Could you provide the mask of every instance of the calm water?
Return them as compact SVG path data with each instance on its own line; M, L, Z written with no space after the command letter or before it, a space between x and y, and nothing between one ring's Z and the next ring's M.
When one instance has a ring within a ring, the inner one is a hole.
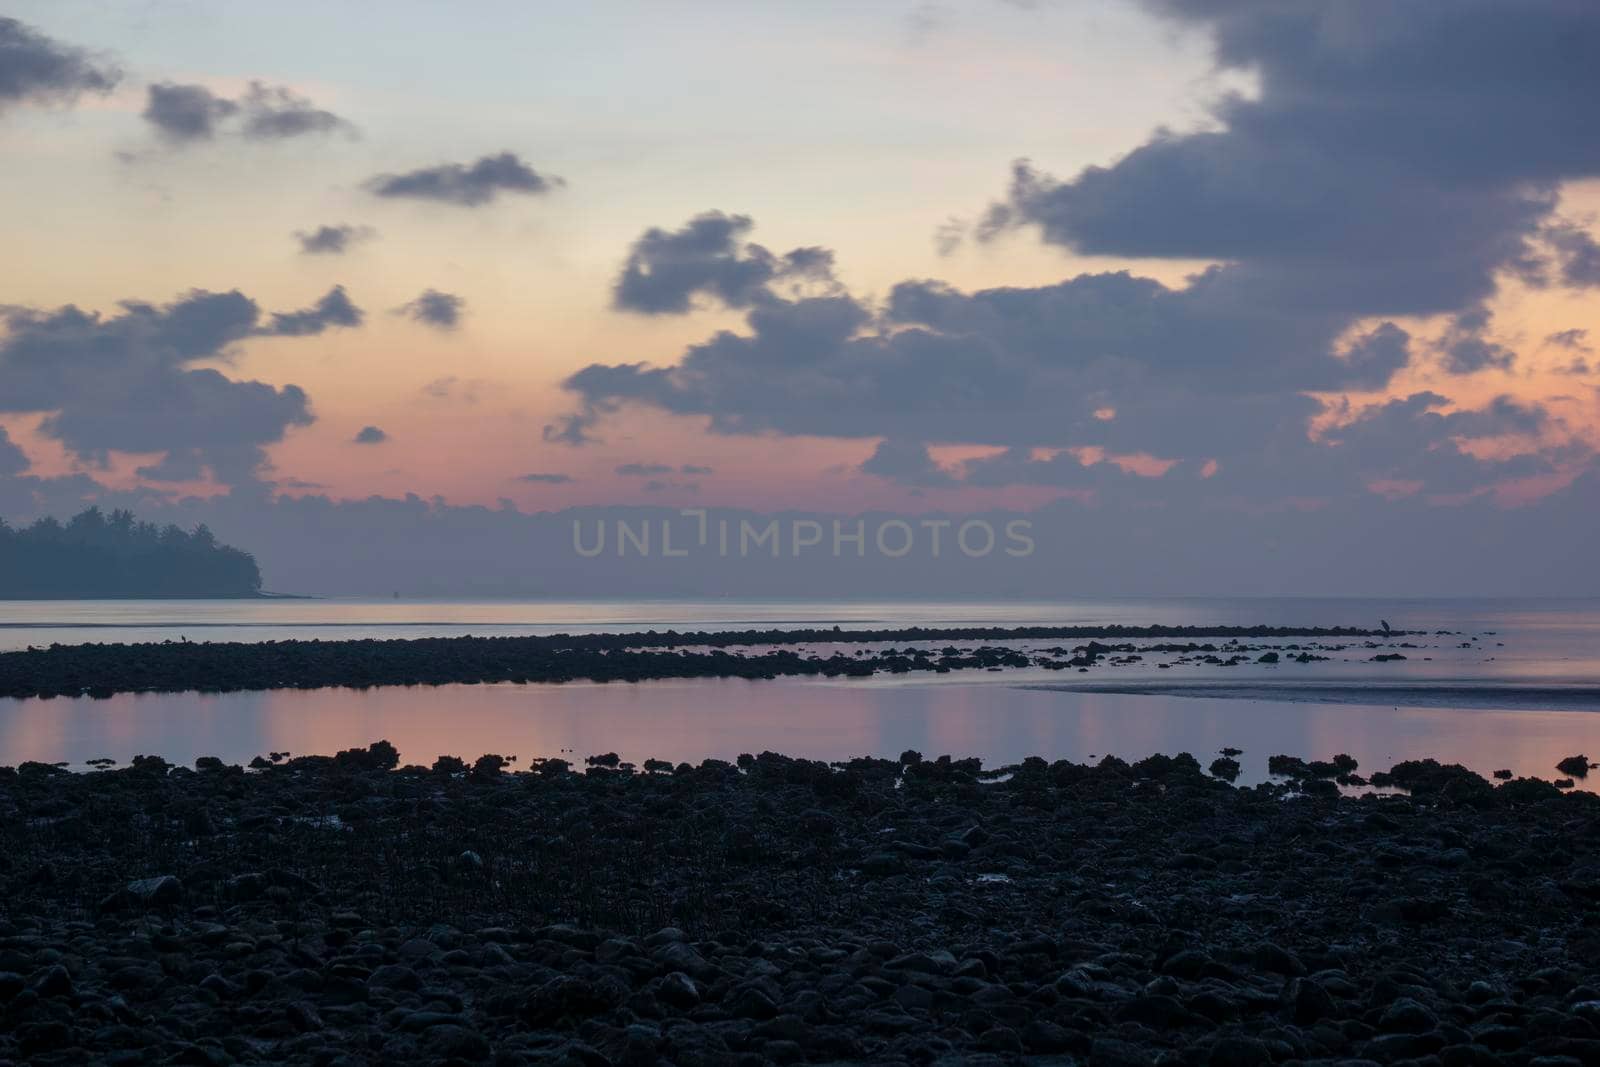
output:
M375 637L801 626L1008 625L1123 623L1254 623L1374 625L1382 617L1397 628L1461 632L1412 640L1406 662L1374 665L1361 642L1317 664L1225 669L1188 665L1159 670L1155 660L1082 674L1036 670L857 680L678 680L636 684L498 685L225 694L125 695L106 700L0 701L0 764L30 759L72 763L152 752L184 764L203 754L239 763L270 751L325 753L387 737L409 762L430 762L440 754L587 755L616 750L624 759L690 761L768 749L825 760L918 751L980 756L993 765L1032 755L1078 759L1188 750L1206 761L1221 746L1243 747L1246 780L1261 780L1268 756L1279 752L1318 758L1348 751L1369 771L1421 756L1553 778L1555 761L1580 751L1600 756L1600 617L1597 602L1277 600L1132 600L1050 604L469 602L320 600L316 601L0 602L0 644L14 648L55 642Z

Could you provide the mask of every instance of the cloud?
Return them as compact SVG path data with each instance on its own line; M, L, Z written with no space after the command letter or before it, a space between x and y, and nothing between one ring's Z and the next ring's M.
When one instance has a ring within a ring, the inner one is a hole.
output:
M31 462L21 448L11 441L5 427L0 426L0 478L12 477L29 469Z
M1451 374L1460 375L1470 374L1487 369L1510 370L1517 356L1510 349L1486 338L1490 317L1486 309L1478 307L1456 317L1438 345L1444 357L1444 369Z
M253 82L238 104L243 120L241 132L245 138L255 140L281 140L313 134L343 133L354 136L357 131L353 124L329 111L318 108L309 100L284 87L269 87L260 82Z
M529 473L518 476L516 480L526 483L556 485L569 484L576 480L564 473Z
M236 100L220 96L203 85L165 82L148 85L146 105L141 115L168 144L176 146L212 140L236 121L239 136L253 141L278 141L309 135L341 132L353 137L357 133L355 125L331 112L316 107L311 101L287 88L255 82Z
M556 417L555 421L544 426L542 430L542 439L548 443L562 444L574 447L579 447L596 442L600 439L592 432L602 417L619 409L620 403L602 399L585 399L579 411ZM575 391L582 391L580 386Z
M1563 284L1573 288L1600 287L1600 243L1584 229L1572 224L1559 224L1548 228L1545 232L1546 240L1556 251L1561 262L1560 277Z
M373 425L369 425L362 428L352 439L352 443L363 445L374 445L381 444L389 440L389 435L379 427Z
M1124 273L1088 275L1036 289L1004 288L965 293L937 283L909 282L895 287L881 309L847 295L767 300L747 312L748 334L724 332L690 348L674 367L637 363L588 365L563 383L582 403L570 426L588 440L600 417L626 404L640 404L677 414L709 416L712 431L1003 445L1100 445L1120 450L1189 455L1248 448L1287 423L1300 431L1321 406L1303 396L1304 390L1381 389L1409 357L1409 337L1397 326L1381 324L1338 347L1338 321L1283 313L1274 306L1234 302L1204 277L1184 291ZM1095 415L1109 405L1120 415L1108 423Z
M230 100L219 97L203 86L162 83L149 85L147 89L147 103L140 116L153 126L162 138L173 144L179 144L213 139L220 123L238 112L238 105Z
M669 464L642 462L632 462L615 466L614 474L625 477L652 477L677 473L692 476L707 476L715 473L712 467L693 464L685 464L675 467Z
M369 180L365 187L374 195L386 198L408 198L430 200L474 208L492 202L502 193L529 195L544 194L563 184L562 178L539 174L512 152L506 151L495 155L485 156L470 165L444 164L399 174L381 174Z
M183 481L204 466L221 482L236 485L252 482L265 462L264 446L281 440L288 429L313 422L308 398L300 387L231 379L216 369L192 364L228 359L239 342L278 331L261 327L259 305L237 291L218 293L195 290L164 306L129 299L111 316L67 306L51 312L19 307L0 310L7 331L0 343L0 412L45 414L39 429L83 462L104 464L112 452L161 454L162 459L145 467L150 477Z
M1550 334L1545 339L1545 344L1577 351L1591 351L1588 345L1589 330L1580 328L1572 328Z
M1227 96L1213 108L1218 129L1186 134L1163 131L1116 162L1059 182L1023 165L1017 168L1010 193L989 217L987 232L1027 225L1048 241L1087 254L1228 261L1227 284L1247 299L1352 316L1451 314L1478 305L1495 292L1497 273L1530 270L1533 241L1554 208L1553 183L1600 173L1600 143L1583 133L1585 102L1600 92L1600 74L1580 56L1600 44L1600 7L1571 0L1531 0L1526 4L1257 4L1226 0L1164 0L1156 9L1210 33L1220 67L1253 71L1261 84L1258 97Z
M0 17L0 112L13 105L24 103L40 104L71 103L84 93L106 94L115 88L122 75L119 70L96 59L87 51L61 43L12 18Z
M335 327L358 327L364 319L364 313L352 303L343 286L335 286L312 307L293 312L273 314L268 328L263 331L264 335L290 337L316 335Z
M885 439L878 444L872 454L859 468L864 473L879 476L901 484L923 487L942 487L956 484L957 479L933 460L925 444Z
M704 295L732 308L744 308L772 297L768 286L780 279L832 282L833 255L828 250L812 247L794 249L780 257L745 239L754 224L748 216L711 211L698 215L675 232L653 227L635 241L613 289L613 307L645 314L684 314L692 309L694 297Z
M745 311L745 325L691 345L671 364L591 363L565 380L576 410L546 433L574 444L595 439L604 419L633 406L704 419L712 433L807 435L888 442L873 466L911 478L930 476L922 452L936 443L998 446L1011 458L970 469L1036 475L1047 461L1064 477L1083 448L1172 462L1160 485L1204 483L1206 492L1293 495L1305 484L1341 491L1355 483L1356 440L1401 422L1393 446L1421 451L1416 467L1454 486L1512 472L1516 464L1484 464L1434 436L1430 412L1405 409L1323 441L1310 438L1311 421L1338 413L1338 393L1377 393L1424 360L1458 376L1511 368L1517 355L1495 335L1486 309L1506 277L1535 281L1553 241L1570 284L1587 277L1588 241L1551 229L1560 183L1600 175L1600 147L1587 118L1600 91L1600 66L1583 58L1600 49L1600 6L1576 0L1418 4L1155 0L1160 15L1207 34L1220 67L1254 75L1256 92L1223 96L1200 131L1159 131L1123 157L1060 179L1019 163L1005 196L975 229L979 240L1022 229L1075 254L1208 263L1177 285L1123 271L1079 275L1052 285L962 291L933 280L904 280L881 303L843 290L779 292L775 258L749 242L749 219L709 212L678 231L651 230L631 250L614 301L632 310L683 313L699 296ZM1555 446L1532 445L1525 468L1556 463ZM1138 491L1153 480L1090 471ZM1031 449L1053 449L1054 461L1033 460ZM1415 337L1396 320L1421 321Z
M422 387L423 394L435 400L457 400L466 404L475 404L479 401L480 390L492 384L481 379L463 379L453 375L439 378L429 382Z
M376 237L376 231L370 227L345 224L319 226L315 231L297 231L294 235L301 247L302 255L342 255L355 244Z
M432 289L428 289L415 299L396 309L396 313L408 317L414 321L445 331L453 330L458 326L465 303L462 297Z

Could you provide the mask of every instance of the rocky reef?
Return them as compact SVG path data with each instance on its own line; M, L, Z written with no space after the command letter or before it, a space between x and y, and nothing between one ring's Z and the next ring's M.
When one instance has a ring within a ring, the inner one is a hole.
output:
M882 670L895 673L1036 666L1058 670L1138 662L1144 654L1161 653L1218 666L1278 662L1279 649L1296 664L1325 659L1321 651L1419 646L1412 643L1390 644L1405 631L1374 631L1343 627L1228 626L1070 626L1066 627L917 627L882 630L756 630L713 632L661 632L502 637L471 636L404 640L293 640L252 643L165 641L160 643L59 645L0 653L0 697L109 696L122 692L223 691L497 682L630 681L688 677L867 676ZM948 642L1037 641L1074 639L1082 644L1023 649L1013 644L958 648ZM1308 638L1311 644L1275 645L1264 655L1250 640ZM905 648L858 648L849 656L837 646L916 642ZM1384 662L1406 658L1394 652L1370 658Z

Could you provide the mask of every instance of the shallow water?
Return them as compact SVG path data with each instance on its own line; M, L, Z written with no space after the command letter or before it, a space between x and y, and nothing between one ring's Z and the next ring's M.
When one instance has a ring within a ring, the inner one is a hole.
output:
M1396 629L1514 633L1523 652L1582 657L1600 678L1600 600L1379 600L1344 598L1135 598L1033 602L1011 601L772 601L768 600L644 601L409 600L333 599L0 601L0 651L59 643L164 641L253 641L293 639L407 638L437 636L744 629L748 628L958 626L1265 624L1376 627L1386 618Z
M1404 759L1431 756L1480 770L1555 777L1554 763L1573 753L1600 754L1600 614L1595 601L1390 601L1296 600L1133 600L1054 603L541 602L445 601L210 601L0 602L0 648L75 641L244 640L831 626L1162 624L1390 625L1429 636L1326 649L1327 662L1222 668L1160 657L1085 672L1041 670L883 676L865 680L674 680L636 684L498 685L247 693L122 695L110 699L0 700L0 762L68 762L151 753L185 764L204 754L239 763L272 751L327 753L387 737L409 762L431 763L437 755L585 756L610 751L637 762L652 757L678 762L767 750L830 760L916 749L928 755L980 756L991 766L1033 755L1080 760L1190 751L1205 763L1224 745L1245 749L1243 782L1263 780L1267 756L1280 753L1319 759L1347 751L1370 773ZM1397 648L1412 643L1404 662L1372 664L1372 654ZM1023 641L1016 644L1036 650L1056 642Z
M930 755L979 756L991 767L1034 755L1083 761L1111 754L1132 760L1157 752L1189 751L1206 763L1225 745L1245 749L1243 783L1264 780L1267 757L1279 753L1322 759L1346 751L1369 773L1405 759L1431 756L1488 773L1503 766L1523 775L1555 778L1555 762L1576 752L1600 753L1600 714L1589 712L1380 706L1107 694L1023 688L1002 682L871 683L805 680L750 681L729 679L600 684L456 686L221 694L125 695L103 700L0 701L0 763L30 759L77 764L100 756L125 761L139 753L155 753L182 764L207 754L237 763L273 751L328 753L386 737L408 762L429 763L441 753L473 758L485 752L575 759L611 751L637 763L649 758L694 762L768 750L831 761L862 755L894 756L909 748Z

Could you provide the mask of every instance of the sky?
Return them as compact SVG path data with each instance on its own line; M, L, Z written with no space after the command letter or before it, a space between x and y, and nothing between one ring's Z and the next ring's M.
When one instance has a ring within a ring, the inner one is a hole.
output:
M1155 521L1173 552L1200 523L1280 544L1299 515L1355 543L1378 527L1414 541L1465 525L1498 531L1482 552L1527 552L1550 525L1595 518L1600 394L1600 8L1587 0L1465 0L1444 6L1367 0L1081 0L513 2L144 0L9 0L0 24L0 515L15 520L101 501L250 523L251 510L415 499L504 515L647 506L839 513L1028 513L1113 531Z

